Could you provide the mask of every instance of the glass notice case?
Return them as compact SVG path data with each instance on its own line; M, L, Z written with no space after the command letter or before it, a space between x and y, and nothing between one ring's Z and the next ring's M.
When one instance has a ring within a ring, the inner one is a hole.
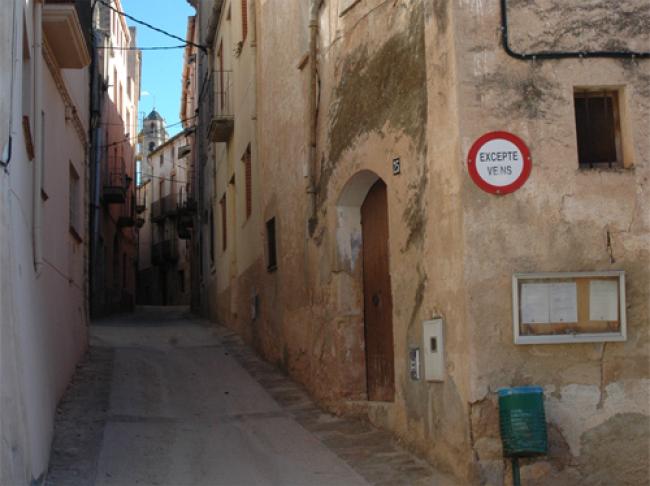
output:
M623 271L604 271L606 272L542 273L518 273L513 275L513 320L515 344L535 344L626 341L625 275Z

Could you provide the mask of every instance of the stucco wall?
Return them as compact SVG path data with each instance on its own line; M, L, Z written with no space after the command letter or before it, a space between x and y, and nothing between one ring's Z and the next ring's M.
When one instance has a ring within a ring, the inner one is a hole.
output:
M638 484L646 471L648 416L648 228L648 61L594 59L526 62L509 58L501 47L498 3L478 0L434 1L325 1L319 10L317 160L314 168L317 193L317 222L310 227L306 178L308 158L308 5L278 0L261 0L257 4L257 83L260 201L259 239L236 240L261 248L264 253L253 264L230 270L232 259L218 251L216 266L226 279L219 279L217 318L242 333L270 360L304 383L321 402L338 411L365 414L376 424L391 430L439 467L475 484L502 484L511 478L502 457L495 392L501 386L537 384L545 388L551 450L549 457L524 464L523 475L530 484L591 484L597 478ZM511 279L513 272L602 270L625 269L628 277L628 339L625 343L525 346L512 344ZM396 392L394 403L366 402L360 246L352 210L342 207L342 195L364 200L364 177L372 173L387 184ZM585 15L575 26L558 1L535 4L512 0L511 41L519 49L576 48L578 40L602 48L643 48L645 40L637 22L648 15L642 1L630 0L612 14L613 25L593 24L593 16L610 8L609 3L595 1L573 11L573 19ZM590 85L623 87L623 99L635 167L618 170L578 170L572 87ZM533 173L522 189L503 198L486 194L474 185L467 172L466 155L474 139L492 130L508 130L524 138L533 153ZM436 316L444 319L446 361L444 382L412 381L408 374L408 349L421 346L422 321ZM278 270L267 272L263 222L276 217ZM253 321L250 309L252 292L259 293L260 309ZM217 174L217 196L226 190L228 176ZM394 157L401 158L401 173L393 176L390 166ZM536 35L521 35L523 24ZM605 246L609 230L612 252Z
M307 18L307 9L269 1L261 3L259 51L260 153L264 153L262 168L264 218L278 215L278 272L262 274L261 317L244 331L256 337L265 355L305 382L316 396L336 409L367 414L376 424L394 431L444 469L467 476L469 464L469 366L465 312L461 206L462 168L457 163L459 138L456 99L456 78L453 60L454 36L450 18L436 19L432 6L414 2L360 2L341 16L338 2L326 2L321 9L319 31L319 146L316 167L318 224L309 234L305 171L307 159L307 71L297 68L309 48L304 23L277 24L276 18ZM395 306L393 315L396 391L395 403L366 403L363 352L363 307L358 243L341 240L338 230L341 224L338 204L350 181L362 171L371 171L387 183L390 236L390 269ZM421 345L422 321L437 316L448 318L448 379L443 383L412 382L407 373L408 347ZM393 177L390 164L395 156L402 160L402 173Z
M10 83L3 82L11 76L12 42L4 36L0 43L3 80L1 98L15 100L12 114L4 103L0 107L3 121L12 120L13 150L11 164L0 175L0 306L0 431L3 445L0 449L0 484L27 484L31 481L42 479L47 467L56 404L66 387L75 365L86 346L87 309L84 303L86 279L84 246L69 232L69 169L71 163L79 176L78 214L85 226L87 152L71 122L63 123L71 109L66 110L62 97L44 60L31 57L42 64L41 77L35 81L43 95L44 129L44 187L48 198L41 196L40 187L36 189L44 224L38 236L43 243L42 263L38 269L34 266L33 225L33 172L41 157L29 161L22 128L21 81L21 62L14 73L16 81L13 93L9 91ZM31 3L17 2L15 31L11 26L13 2L3 2L0 15L3 23L2 36L16 35L17 58L21 58L23 6L26 19L32 19ZM87 127L88 102L87 89L87 69L64 73L66 91L79 90L73 98L82 125ZM35 145L42 143L39 133L35 134ZM1 130L3 141L8 132ZM86 235L82 229L80 237L85 240Z
M533 170L530 179L518 192L502 197L486 194L465 177L462 186L466 289L471 298L466 309L475 358L471 375L472 443L479 462L478 479L500 485L503 467L496 421L496 390L502 386L533 384L544 386L552 452L548 456L522 468L527 484L591 484L595 481L612 484L640 484L647 480L650 431L648 329L650 310L649 198L647 193L650 129L648 80L650 64L647 60L584 59L521 61L508 57L493 34L500 21L497 3L459 1L454 4L455 27L465 33L457 38L457 51L468 54L457 58L460 85L461 155L466 155L472 142L487 131L506 130L521 136L532 152ZM511 277L514 272L612 270L626 270L628 339L623 343L515 346L512 337ZM648 7L644 2L628 1L619 3L597 2L570 10L555 2L542 2L532 7L521 2L509 2L511 44L516 50L627 49L649 50L650 32L638 27L650 20ZM609 170L579 169L573 103L573 88L589 86L622 88L621 104L624 122L633 143L625 158L633 160L633 167ZM612 250L606 246L609 232Z

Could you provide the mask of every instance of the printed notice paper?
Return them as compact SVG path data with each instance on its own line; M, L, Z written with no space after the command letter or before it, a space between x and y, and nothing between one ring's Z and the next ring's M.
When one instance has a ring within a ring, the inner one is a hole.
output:
M549 309L549 285L541 283L533 283L529 284L523 284L521 288L521 303L522 323L527 324L532 324L549 323L550 314Z
M589 319L592 321L618 321L618 282L611 280L592 280L590 283L590 292Z
M575 282L569 282L567 283L556 283L550 284L550 292L549 296L550 310L550 322L555 323L578 323L577 287Z
M577 289L575 281L567 283L539 283L523 284L521 291L521 301L522 323L527 324L572 323L578 322L577 297Z

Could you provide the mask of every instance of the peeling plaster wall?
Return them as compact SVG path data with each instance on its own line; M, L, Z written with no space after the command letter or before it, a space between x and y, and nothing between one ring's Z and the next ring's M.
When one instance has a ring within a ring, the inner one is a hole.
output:
M530 147L534 166L531 177L519 191L501 198L483 192L465 175L462 190L465 254L464 271L469 299L466 311L474 354L471 376L471 422L474 452L477 459L474 480L486 484L503 484L511 473L503 470L495 392L501 386L533 384L544 386L551 447L549 457L528 461L522 471L526 484L642 484L648 478L650 433L649 358L650 273L649 230L650 199L648 193L650 124L649 61L607 59L520 61L507 57L498 42L499 10L497 2L459 0L455 3L456 29L465 33L457 38L459 76L462 158L480 135L495 130L507 130L520 136ZM511 309L511 277L514 272L606 270L623 269L627 275L628 340L624 343L517 346L513 345ZM648 49L650 34L647 29L649 11L646 2L631 0L617 3L592 1L573 9L554 1L530 2L510 1L510 44L518 51L572 49ZM622 110L632 143L627 149L635 166L617 170L578 170L573 101L574 86L608 86L623 87ZM611 253L606 246L608 230L612 239Z
M299 67L307 49L306 12L289 2L267 0L259 3L258 22L259 136L261 163L263 221L274 215L278 225L278 271L267 273L263 262L247 276L237 279L238 317L229 323L256 344L265 356L305 383L314 395L334 410L365 414L378 426L390 429L440 467L466 477L470 469L468 350L464 308L461 186L464 177L458 159L460 140L458 129L452 12L441 2L367 0L349 5L333 0L321 6L319 27L318 156L316 171L318 222L310 239L308 232L305 166L307 159L307 67ZM395 403L366 402L363 327L363 290L361 284L359 209L369 185L361 181L357 189L348 186L363 171L387 183L390 233L390 266L394 306L393 318L396 388ZM448 380L443 383L412 382L407 373L408 348L421 345L423 320L440 315L448 319ZM260 292L260 316L253 322L248 318L251 285ZM390 165L394 157L401 157L402 173L393 177ZM288 18L303 18L304 24L277 21ZM339 198L354 193L354 203Z
M219 316L245 336L265 357L305 384L314 396L334 411L366 415L374 423L392 431L438 467L474 484L501 484L510 480L501 453L495 392L498 387L534 383L545 387L551 450L548 458L523 464L526 484L590 484L602 477L615 484L615 473L632 485L642 475L648 416L648 276L649 218L647 189L650 91L648 61L574 60L527 63L506 57L500 44L498 3L481 0L366 0L360 1L326 0L320 8L318 69L317 224L308 229L307 171L308 151L308 39L306 3L260 0L257 4L257 80L261 235L264 221L276 217L278 270L266 271L267 252L220 289ZM515 271L560 271L623 269L628 274L628 343L515 347L512 343L510 278ZM396 394L394 403L366 402L359 222L355 209L364 198L360 172L383 179L387 185L393 313ZM616 171L578 171L573 115L572 86L625 85L623 97L634 147L634 168ZM572 25L559 2L511 1L511 42L520 49L574 48L577 37L602 47L639 48L639 35L624 46L622 42L639 29L624 19L646 15L642 0L623 3L605 39ZM482 192L468 177L465 157L473 140L497 128L519 134L532 149L534 169L529 182L513 195L497 197ZM408 348L421 346L422 321L438 316L444 319L446 346L445 382L411 381L408 375ZM572 9L574 17L610 7L604 2L589 2L590 9ZM611 265L604 239L609 229L616 262ZM402 173L394 176L390 169L393 157L401 157ZM260 298L256 319L251 318L251 295ZM535 36L521 36L523 22ZM551 34L556 25L571 32Z

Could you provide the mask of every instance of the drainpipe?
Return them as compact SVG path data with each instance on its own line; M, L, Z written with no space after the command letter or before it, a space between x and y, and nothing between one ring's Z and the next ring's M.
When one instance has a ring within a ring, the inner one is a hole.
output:
M0 158L0 167L4 169L6 173L12 156L14 107L14 97L15 79L18 66L18 56L16 52L16 35L17 9L16 2L13 0L12 23L12 45L11 54L12 58L11 63L11 75L9 97L10 97L9 108L8 133L7 141L5 145L1 147Z
M43 41L42 28L42 2L34 2L35 15L34 28L34 73L35 93L34 97L35 101L34 106L34 134L36 156L33 169L33 239L34 265L36 274L39 275L42 265L42 205L41 196L42 178L43 144L41 139L43 132L43 118L41 113L43 108L42 89L42 65L43 61L42 50Z
M309 61L310 65L309 78L309 111L308 115L309 121L309 149L307 169L307 192L309 200L309 217L308 221L309 225L310 233L313 232L316 221L316 195L315 178L317 131L317 50L318 26L318 14L321 0L310 0L310 12L309 29L310 33L309 46Z

